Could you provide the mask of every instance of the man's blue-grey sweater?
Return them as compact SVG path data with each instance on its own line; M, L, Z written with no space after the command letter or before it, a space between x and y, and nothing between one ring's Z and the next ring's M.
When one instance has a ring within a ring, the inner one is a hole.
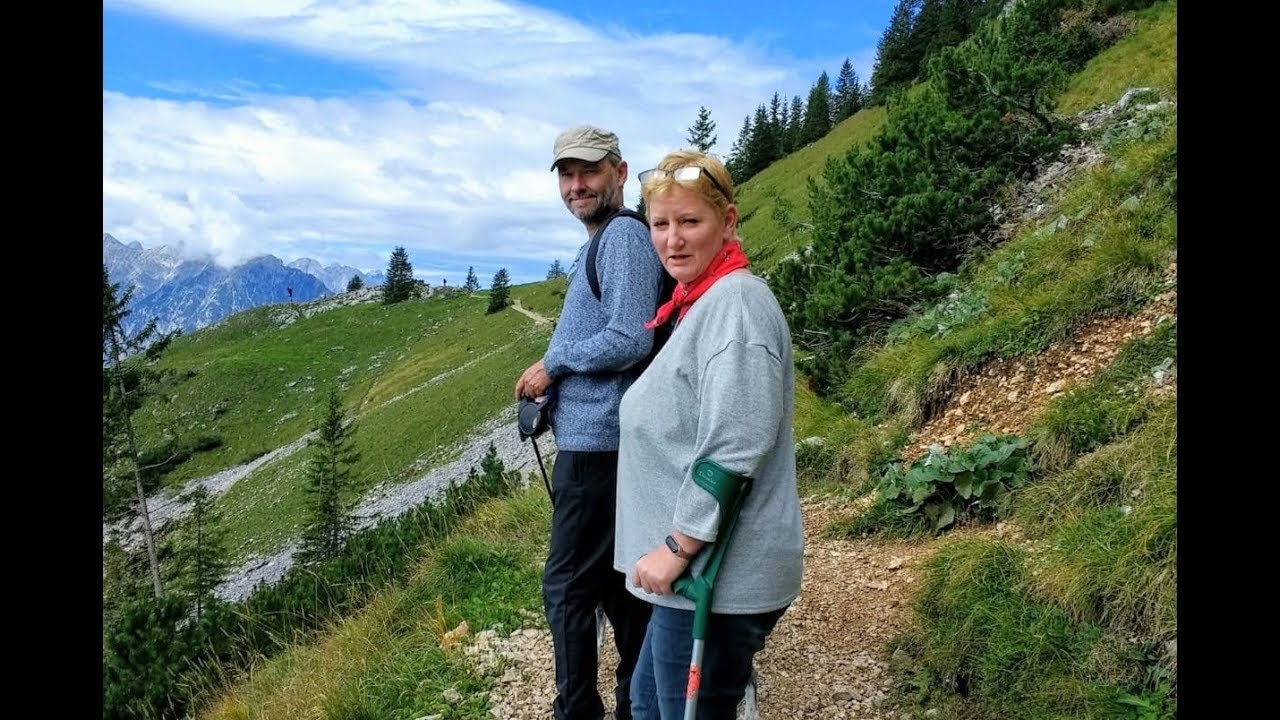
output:
M550 417L558 449L572 451L617 451L619 442L618 404L638 374L626 370L648 355L654 334L643 325L653 318L664 271L651 241L648 228L637 219L622 217L610 222L602 236L595 260L602 298L598 301L592 293L584 268L589 241L583 244L571 269L564 305L543 360L546 372L557 384L558 399Z

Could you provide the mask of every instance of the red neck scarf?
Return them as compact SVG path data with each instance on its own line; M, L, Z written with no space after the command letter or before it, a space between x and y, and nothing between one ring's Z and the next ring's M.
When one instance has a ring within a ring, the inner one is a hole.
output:
M748 267L749 261L742 249L738 240L731 240L717 253L707 268L689 284L679 283L673 291L671 299L658 308L656 316L644 326L649 329L653 329L668 322L672 313L678 310L677 321L682 320L692 304L712 286L720 278L736 270Z

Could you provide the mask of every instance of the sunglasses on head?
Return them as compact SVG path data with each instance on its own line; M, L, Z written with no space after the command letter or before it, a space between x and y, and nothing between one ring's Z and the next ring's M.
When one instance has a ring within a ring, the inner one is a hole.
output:
M726 199L732 202L731 196L709 171L699 166L691 165L668 170L656 168L643 171L638 176L639 181L643 184L649 181L669 176L678 182L684 183L696 181L703 174Z

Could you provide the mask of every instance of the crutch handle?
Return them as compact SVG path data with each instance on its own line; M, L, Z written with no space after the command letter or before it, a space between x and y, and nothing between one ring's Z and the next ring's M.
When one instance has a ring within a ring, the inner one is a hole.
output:
M694 482L713 496L720 507L719 528L708 559L700 575L694 576L690 573L676 580L673 586L674 591L692 601L695 605L692 633L695 640L705 640L710 617L714 583L742 508L753 484L753 479L742 474L729 470L710 458L700 458L693 463L692 474Z

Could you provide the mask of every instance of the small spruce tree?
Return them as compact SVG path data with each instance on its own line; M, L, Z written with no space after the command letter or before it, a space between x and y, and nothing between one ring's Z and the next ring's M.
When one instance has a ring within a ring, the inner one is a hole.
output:
M494 313L499 311L506 307L509 295L509 275L505 267L498 270L493 279L490 290L489 302L487 310L488 313Z
M341 404L336 390L330 390L316 437L308 444L315 450L308 467L308 521L303 531L297 558L303 564L318 562L335 556L340 552L353 524L351 503L345 496L350 480L350 467L360 457L350 444L356 427L344 423Z
M408 299L415 293L415 287L412 266L408 258L407 252L403 246L397 246L393 251L390 259L383 291L383 303L387 305L395 304Z
M688 145L706 154L717 141L717 137L714 133L716 125L710 118L710 112L705 106L701 106L696 121L688 130L689 134L687 139Z
M226 546L227 531L222 522L222 517L206 487L202 485L181 497L181 501L191 503L191 510L169 534L170 551L170 588L187 597L195 612L195 617L198 622L203 611L213 601L216 588L225 578L232 564Z

